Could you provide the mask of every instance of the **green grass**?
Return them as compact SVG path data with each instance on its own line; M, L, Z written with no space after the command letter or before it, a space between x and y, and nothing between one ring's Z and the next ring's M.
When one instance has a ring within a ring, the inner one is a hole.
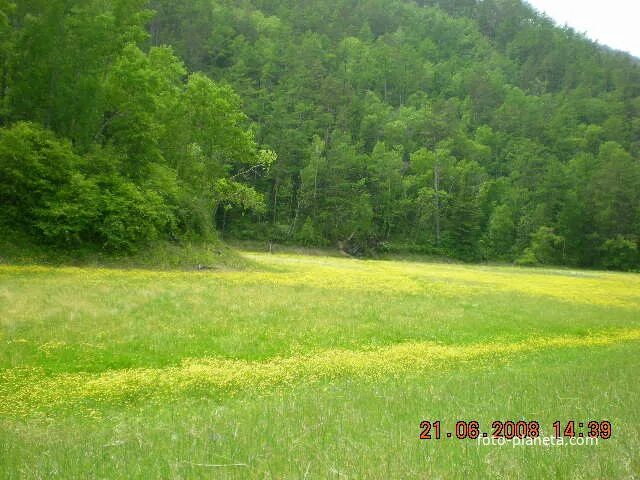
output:
M636 478L640 470L640 414L637 401L640 396L640 275L392 261L365 261L334 257L245 253L236 265L251 265L250 270L172 271L84 267L0 266L0 478L614 478ZM449 432L457 420L479 419L486 432L492 420L539 420L547 436L555 420L610 420L614 427L614 437L595 446L535 447L483 446L469 440L418 441L419 424L422 419L441 420Z
M244 269L252 267L251 263L237 253L237 251L213 238L208 241L185 241L179 242L157 241L141 247L136 252L116 253L99 251L92 247L77 248L67 250L34 244L28 236L12 233L8 237L0 224L0 265L31 265L35 264L57 266L105 267L122 269L141 268L156 270L171 269L175 270L218 269Z

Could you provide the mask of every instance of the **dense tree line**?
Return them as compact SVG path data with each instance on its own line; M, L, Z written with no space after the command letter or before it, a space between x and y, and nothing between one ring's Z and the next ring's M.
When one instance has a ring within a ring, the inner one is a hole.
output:
M102 248L129 249L150 238L205 237L216 228L233 237L294 242L313 246L338 245L355 253L389 250L444 254L468 260L483 259L626 269L640 264L640 66L637 59L599 47L569 28L560 28L519 0L325 0L313 2L282 0L21 1L17 6L0 0L2 63L0 174L1 223L23 230L43 242L96 244Z
M264 210L263 197L250 186L236 180L246 171L261 172L275 160L275 153L259 149L237 94L226 84L217 83L200 73L190 73L169 46L150 46L147 28L153 15L145 1L120 0L98 1L60 0L35 0L0 4L3 31L0 152L0 223L5 231L20 231L39 242L68 248L87 245L111 251L131 251L154 239L210 238L214 231L215 211L232 205L242 210Z

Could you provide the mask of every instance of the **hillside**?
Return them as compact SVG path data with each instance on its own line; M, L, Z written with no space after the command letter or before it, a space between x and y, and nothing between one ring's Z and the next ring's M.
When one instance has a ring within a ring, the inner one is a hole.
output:
M440 254L468 260L498 260L617 269L635 269L640 263L640 66L635 58L599 47L571 29L560 28L519 0L464 0L411 2L398 0L325 0L321 1L251 0L24 1L12 7L4 0L0 6L5 15L0 146L0 224L29 233L36 241L68 248L83 244L116 251L136 250L150 239L208 239L218 230L225 236L344 248L354 254L394 251Z

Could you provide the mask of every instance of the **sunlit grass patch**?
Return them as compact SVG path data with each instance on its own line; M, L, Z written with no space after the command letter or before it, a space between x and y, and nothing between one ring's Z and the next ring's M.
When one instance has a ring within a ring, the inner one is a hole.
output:
M17 278L33 275L57 275L64 282L65 278L76 280L80 277L86 286L98 286L106 280L121 280L129 282L165 281L182 282L194 282L193 288L197 288L198 279L236 285L249 284L253 285L296 286L358 291L362 290L415 295L444 295L452 297L481 293L486 290L512 292L535 296L545 296L569 302L608 306L631 307L640 307L640 275L597 272L584 273L565 270L537 270L500 267L486 267L382 261L361 261L331 257L308 257L246 253L246 257L264 266L268 270L223 271L201 272L98 269L77 268L73 267L57 268L38 266L0 266L0 278ZM0 288L0 296L10 297L8 293Z
M275 281L287 284L297 283L334 288L371 289L389 290L417 294L435 294L457 296L489 289L515 292L536 296L546 296L570 302L609 306L640 307L640 274L617 274L601 272L580 272L568 270L538 270L503 267L491 267L382 261L359 261L330 257L305 257L286 255L250 254L250 258L271 265L289 266L292 275L273 274L260 277L262 281Z
M640 327L636 284L640 276L597 272L557 271L383 261L365 261L332 257L306 257L290 255L247 254L252 264L266 267L243 271L163 271L25 266L0 266L0 343L0 368L42 367L50 374L66 372L97 372L114 369L174 366L187 358L213 357L255 360L337 348L357 350L369 345L386 346L414 341L462 344L500 339L511 342L537 335L558 334L582 335L612 329Z

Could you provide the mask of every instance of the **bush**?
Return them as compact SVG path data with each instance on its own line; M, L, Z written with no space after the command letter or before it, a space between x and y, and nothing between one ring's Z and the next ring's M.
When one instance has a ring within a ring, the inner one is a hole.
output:
M520 265L533 265L537 264L548 265L553 265L562 264L564 257L564 248L565 242L564 237L556 235L552 228L543 226L537 232L532 235L530 246L525 251L523 255L515 262Z
M515 242L516 227L513 219L514 215L510 208L505 205L500 205L494 210L490 219L488 231L483 242L487 250L487 256L490 258L502 259L504 260L513 258L513 249Z
M53 200L61 189L69 185L81 161L73 152L70 143L58 140L52 132L34 124L21 122L10 128L0 130L0 206L0 220L5 224L25 230L32 230L37 210L41 209L45 203ZM80 182L79 177L73 181Z
M95 226L95 232L104 249L116 251L135 251L139 245L158 239L164 233L170 231L175 220L171 211L158 193L140 188L132 183L118 180L104 190L101 198L100 211L101 217Z
M36 125L20 122L11 128L0 130L0 203L4 206L0 211L0 223L27 233L36 240L55 245L73 247L88 243L110 251L134 251L139 244L154 240L175 230L176 224L174 212L152 185L148 189L138 186L119 175L115 169L86 173L83 159L74 154L69 143L57 139L54 134ZM110 159L103 153L97 158L107 166ZM113 158L111 162L116 165L119 159Z
M637 242L618 234L617 238L606 240L600 249L602 266L608 269L617 270L629 270L638 267L640 259Z
M526 248L523 255L516 259L515 264L519 266L534 266L539 264L539 262L531 248Z
M295 240L305 246L310 247L321 245L322 241L315 231L313 223L310 217L308 217L300 230L296 235Z
M68 184L63 186L58 194L51 200L46 201L43 207L36 210L35 225L42 236L48 243L71 246L83 243L92 243L108 251L135 251L140 244L156 240L171 230L175 222L173 213L156 192L143 189L119 177L108 179L108 183L97 183L95 179L87 179L76 173Z
M67 183L61 185L57 193L43 201L41 206L35 209L33 217L34 225L39 235L45 238L49 243L75 245L91 240L93 226L97 223L100 215L101 191L96 183L86 178L81 173L74 173Z

